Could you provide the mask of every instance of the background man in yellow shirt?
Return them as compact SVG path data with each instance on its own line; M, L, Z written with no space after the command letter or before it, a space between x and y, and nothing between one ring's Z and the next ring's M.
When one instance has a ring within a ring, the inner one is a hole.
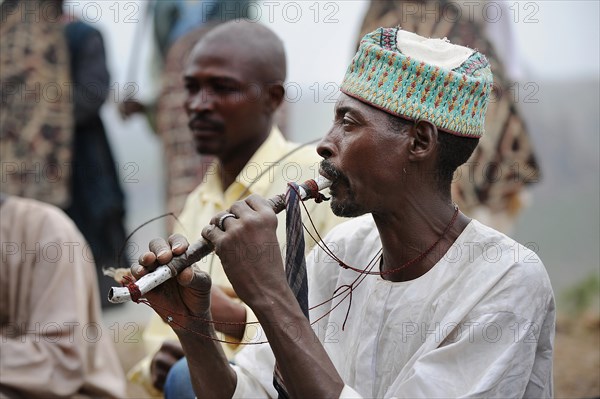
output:
M192 241L201 237L201 230L215 214L227 208L235 201L254 193L266 198L283 193L289 180L299 182L317 177L319 158L314 147L308 146L297 149L299 145L286 141L277 127L273 125L273 115L284 99L285 93L283 85L286 77L286 62L283 42L271 31L262 25L241 21L220 25L198 42L191 54L184 72L186 92L185 107L197 151L203 155L213 155L218 159L208 170L202 182L188 197L175 232L182 233ZM148 358L137 366L130 375L135 380L141 381L148 388L163 389L168 371L184 353L176 340L175 333L156 315L143 336L149 353L156 353L152 359ZM257 320L251 310L238 299L222 268L219 258L212 254L195 265L210 274L213 282L211 297L213 318L219 322L252 322ZM193 393L184 359L176 367L165 387L165 397L184 397ZM306 205L318 231L322 236L342 220L335 217L328 206L319 206L312 201ZM222 334L220 338L230 342L245 342L251 340L257 330L240 325L216 325ZM285 213L280 213L277 231L278 241L285 246ZM236 344L224 344L224 349L230 358L235 352ZM316 242L305 233L308 252ZM252 256L252 249L248 248L246 256ZM274 250L279 246L274 242Z

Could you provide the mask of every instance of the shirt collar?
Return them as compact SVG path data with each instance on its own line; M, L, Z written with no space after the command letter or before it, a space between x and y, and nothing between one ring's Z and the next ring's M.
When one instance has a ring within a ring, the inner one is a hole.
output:
M228 189L224 192L219 178L221 167L218 160L210 166L202 182L203 188L203 199L214 201L223 200L227 203L246 197L253 193L264 196L269 188L270 184L269 176L272 174L268 171L269 166L275 163L286 151L286 141L279 129L275 126L273 126L267 138L254 154ZM218 194L218 198L214 197Z

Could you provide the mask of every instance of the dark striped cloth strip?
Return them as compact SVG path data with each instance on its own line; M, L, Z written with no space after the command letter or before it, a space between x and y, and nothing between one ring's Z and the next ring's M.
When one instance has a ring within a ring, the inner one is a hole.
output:
M286 195L286 253L285 268L288 283L298 302L305 316L309 319L308 308L308 290L306 266L304 253L305 247L302 222L301 218L300 199L298 193L298 185L294 183L288 183L288 189ZM279 399L285 399L289 398L283 379L276 363L274 373L273 384L279 395Z

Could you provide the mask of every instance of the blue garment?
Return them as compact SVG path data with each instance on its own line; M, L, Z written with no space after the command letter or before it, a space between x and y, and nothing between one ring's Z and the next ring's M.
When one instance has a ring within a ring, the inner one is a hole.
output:
M216 23L220 23L239 18L248 18L250 0L156 0L153 6L155 38L159 49L164 59L165 58L169 48L180 38L184 36L188 33L208 22Z
M164 399L195 399L196 396L193 390L189 368L187 362L186 357L183 357L173 365L168 374L163 389ZM229 363L233 365L236 364L231 361Z
M200 26L207 21L207 11L214 6L212 2L204 2L196 0L190 1L179 0L172 4L177 10L177 15L178 17L174 23L168 37L168 43L169 47L178 39L194 29Z
M163 391L165 399L195 399L195 394L192 387L191 378L186 358L182 357L170 370L166 379Z

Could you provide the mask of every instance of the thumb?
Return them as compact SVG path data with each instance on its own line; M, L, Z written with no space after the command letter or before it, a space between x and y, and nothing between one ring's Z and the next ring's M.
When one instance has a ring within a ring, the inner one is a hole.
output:
M203 271L197 270L193 267L189 267L177 276L178 282L184 289L182 293L182 298L191 312L198 315L208 311L210 307L211 285L212 285L210 276Z
M192 289L196 291L200 294L206 294L210 293L212 283L211 278L205 271L198 270L192 266L187 268L178 275L178 281L181 286Z

